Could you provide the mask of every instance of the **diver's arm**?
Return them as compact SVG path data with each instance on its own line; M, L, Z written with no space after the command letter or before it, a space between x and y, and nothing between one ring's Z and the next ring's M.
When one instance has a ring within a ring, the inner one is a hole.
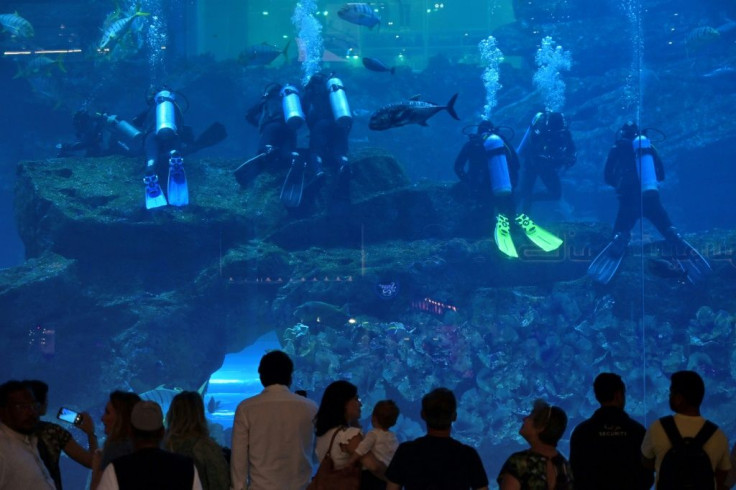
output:
M460 152L457 156L454 163L454 171L460 181L467 181L467 174L465 170L465 165L468 159L469 155L469 144L467 143L463 145L463 146Z

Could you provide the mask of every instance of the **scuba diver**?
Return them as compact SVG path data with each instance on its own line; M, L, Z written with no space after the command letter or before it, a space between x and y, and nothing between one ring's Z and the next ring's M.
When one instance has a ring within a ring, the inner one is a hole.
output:
M613 230L613 239L591 263L587 272L597 283L606 284L610 281L616 272L627 250L631 231L640 217L646 217L673 248L673 260L686 275L691 284L699 282L710 272L711 268L706 259L677 233L660 201L658 183L664 180L665 176L663 164L656 150L644 131L640 131L636 122L628 121L619 130L616 142L609 152L605 166L604 175L605 182L616 189L619 201L619 207Z
M144 179L146 208L151 209L164 206L168 203L173 206L185 206L190 202L186 175L183 166L183 156L191 154L201 149L215 144L223 140L228 135L223 125L216 122L209 126L196 140L191 127L184 125L182 111L177 101L177 97L185 98L179 94L166 88L149 92L147 99L149 108L134 119L134 124L138 127L145 128L146 132L143 149L146 161L146 169ZM158 170L160 160L168 161L168 169L167 192L165 196L159 183Z
M517 149L517 153L524 158L524 167L522 172L519 193L521 208L524 213L529 213L533 202L545 200L558 201L562 195L561 184L559 174L562 169L568 169L576 163L576 149L563 113L545 110L536 114ZM548 190L534 194L534 187L538 176Z
M258 103L251 107L246 114L246 121L258 128L260 136L256 155L238 167L234 172L236 179L241 186L246 186L267 165L285 166L290 162L290 167L282 190L281 199L286 207L298 207L301 201L304 184L304 168L307 162L297 151L297 131L305 120L298 91L294 86L269 83Z
M518 179L519 167L518 156L506 138L500 134L500 128L494 126L490 121L484 120L478 126L475 134L469 134L469 141L464 144L454 163L454 170L459 179L468 185L472 194L483 200L490 199L496 207L496 222L494 230L494 240L499 250L507 256L517 258L518 254L511 235L509 217L515 215L513 192ZM528 215L522 213L515 216L515 222L522 228L529 239L544 251L553 251L562 244L562 240L549 232L534 224Z
M56 157L66 157L71 156L80 151L84 151L84 157L98 157L116 154L124 154L128 155L140 153L142 147L143 133L126 121L121 119L116 115L109 115L105 113L90 114L87 110L81 109L73 115L73 124L77 140L72 144L61 143L56 145L58 152Z
M304 87L302 105L310 133L309 140L309 165L312 170L313 176L309 184L322 182L324 175L324 167L335 169L337 176L337 186L338 192L335 197L339 200L349 201L349 184L351 171L348 159L348 136L352 126L352 115L342 81L333 74L315 73Z

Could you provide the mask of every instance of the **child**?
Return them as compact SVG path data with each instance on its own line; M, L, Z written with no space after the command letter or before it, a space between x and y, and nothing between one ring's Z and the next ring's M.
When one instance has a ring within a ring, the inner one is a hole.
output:
M350 461L350 465L370 453L387 468L399 444L396 435L389 430L396 423L399 413L399 409L393 400L383 400L376 403L372 413L371 423L373 427L365 436L355 450ZM361 477L361 489L385 489L387 483L365 469Z

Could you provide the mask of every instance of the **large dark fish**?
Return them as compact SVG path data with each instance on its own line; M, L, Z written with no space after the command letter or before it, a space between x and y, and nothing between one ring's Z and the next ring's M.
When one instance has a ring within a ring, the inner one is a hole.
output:
M395 71L395 67L390 68L378 59L366 57L363 57L362 60L363 65L368 69L372 71L381 72L389 72L394 75Z
M459 118L455 112L454 105L458 94L454 94L446 106L440 106L427 102L419 100L418 95L408 101L386 105L377 110L371 117L369 124L369 128L373 130L386 130L394 127L398 127L413 123L418 124L423 126L427 126L427 120L442 110L446 110L454 119L459 120Z
M297 307L293 314L300 322L314 325L317 324L323 324L334 327L340 327L349 321L351 317L348 311L347 305L341 307L328 303L317 301L308 301Z
M342 19L353 24L366 26L372 29L377 24L381 24L381 19L375 11L366 3L347 3L338 10L337 15Z
M241 64L248 66L265 66L271 63L278 57L282 55L288 60L288 49L291 41L289 40L283 49L277 47L264 42L260 44L251 46L245 50L241 52L238 59Z

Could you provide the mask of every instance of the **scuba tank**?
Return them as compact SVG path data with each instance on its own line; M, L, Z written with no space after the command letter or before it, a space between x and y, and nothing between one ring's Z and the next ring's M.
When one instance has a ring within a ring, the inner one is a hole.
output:
M484 146L487 156L487 160L493 193L495 196L505 195L511 193L512 189L505 150L505 146L501 137L495 134L491 134L484 140Z
M344 88L340 79L334 77L327 80L327 89L329 93L330 104L335 122L340 125L346 126L350 126L352 122L352 116Z
M530 133L539 119L542 117L543 113L539 112L534 116L532 121L530 125L527 129L519 145L516 149L517 154L521 154L522 151L525 145Z
M280 95L282 99L282 108L285 122L290 129L297 130L304 123L305 117L302 108L298 91L293 85L285 85L280 92Z
M638 135L631 141L636 158L637 169L639 173L642 192L654 190L658 190L658 185L652 149L650 140L645 135Z
M126 121L121 119L116 115L112 115L108 116L104 114L102 115L105 119L106 123L114 135L128 146L141 146L143 135L143 133Z
M155 95L154 100L156 107L156 124L155 128L156 136L163 139L171 139L177 136L176 116L175 97L174 93L167 90L161 90Z

